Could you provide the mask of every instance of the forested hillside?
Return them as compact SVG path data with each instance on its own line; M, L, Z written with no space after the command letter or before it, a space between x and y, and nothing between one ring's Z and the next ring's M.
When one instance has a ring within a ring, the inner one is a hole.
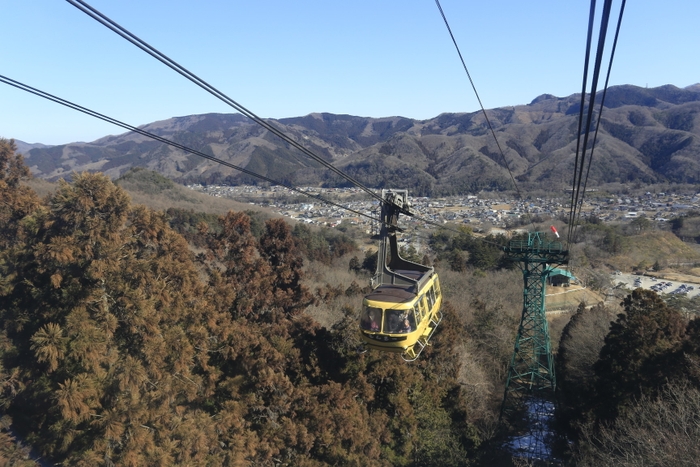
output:
M623 312L610 324L615 311L600 304L587 311L582 305L563 331L557 362L560 434L569 436L572 442L567 453L570 465L591 466L611 465L628 467L645 465L696 466L700 450L696 442L700 432L697 417L700 406L700 319L689 319L681 312L686 304L676 303L670 307L653 291L636 289L623 300Z
M307 465L436 465L463 465L479 440L469 422L456 378L459 370L448 325L439 341L418 365L406 366L398 357L357 354L355 317L333 331L323 329L301 312L314 300L302 283L302 260L287 224L277 218L266 222L260 239L251 234L248 215L232 212L221 218L218 232L207 234L203 251L195 256L182 236L172 230L163 214L132 205L126 193L103 175L81 174L70 184L62 182L54 194L42 200L18 182L29 173L6 140L0 141L1 252L2 286L0 293L2 409L5 423L46 458L67 465ZM7 434L2 439L2 452L12 452ZM455 319L447 309L446 322Z
M455 236L439 230L431 237L432 254L422 258L437 265L445 298L443 323L418 361L408 364L397 355L358 351L357 317L373 254L362 256L351 239L343 234L232 211L222 216L175 209L159 212L132 202L126 192L103 175L82 173L42 198L21 182L30 172L9 141L0 142L0 465L34 465L28 446L46 463L79 466L225 465L248 466L428 466L523 465L504 448L505 434L496 422L522 303L522 275L501 258L502 236L479 242L467 228ZM694 465L699 455L697 417L700 406L700 328L698 299L675 298L666 302L651 291L635 290L618 304L581 304L574 316L552 319L551 332L557 356L559 457L568 465ZM622 255L631 245L615 241L638 234L595 224L585 226L580 246L589 263L604 261L603 251L616 247ZM603 287L597 273L591 273L590 287Z
M281 131L326 161L371 187L406 187L415 195L460 194L482 190L512 190L510 170L522 189L562 190L570 186L575 158L580 95L557 97L545 93L528 104L488 110L489 119L499 142L498 147L482 113L443 114L431 119L419 121L401 117L373 118L321 113L270 122ZM700 146L700 93L695 85L682 89L669 85L650 89L625 85L608 88L595 150L595 160L590 169L589 187L607 183L697 183L700 179L700 161L697 156ZM174 118L145 125L144 130L265 176L296 185L343 186L348 183L255 123L238 114L206 114ZM217 184L255 184L258 179L133 133L127 133L87 143L75 143L50 147L26 147L27 163L35 175L52 180L69 177L73 171L99 170L115 179L134 166L146 167L177 181Z

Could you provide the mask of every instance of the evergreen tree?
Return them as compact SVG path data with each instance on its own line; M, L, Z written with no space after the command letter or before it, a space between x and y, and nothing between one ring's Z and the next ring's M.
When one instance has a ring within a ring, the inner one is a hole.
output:
M296 314L305 309L311 302L311 295L302 283L303 271L302 273L303 260L297 249L288 224L281 219L272 219L266 222L266 230L260 240L259 252L262 258L266 260L271 269L273 306L281 307L285 313Z
M18 237L18 222L38 207L39 199L31 189L20 183L24 180L31 178L30 171L24 163L21 155L15 154L16 148L14 141L0 138L0 201L0 242L0 248L5 249L11 247L14 239Z
M657 375L653 370L652 365L657 358L678 349L682 341L686 325L679 313L667 307L663 301L655 292L637 288L623 302L625 313L618 315L618 319L612 324L600 354L600 359L595 366L598 413L599 418L613 419L625 405L629 405L633 399L659 383Z
M366 250L364 258L362 264L362 269L372 274L376 272L378 261L378 251Z
M211 433L208 420L196 417L203 397L211 391L212 369L208 363L210 342L217 342L222 331L205 324L216 322L216 315L200 299L203 289L186 242L168 227L164 217L142 208L131 209L127 195L102 175L80 174L71 186L64 181L48 200L48 209L39 208L22 221L27 233L9 263L15 272L0 301L5 330L17 349L7 363L15 365L26 388L18 393L9 409L17 428L25 433L26 439L56 460L77 465L96 459L120 464L157 465L163 459L196 459L195 455L178 442L173 427L179 427L177 406L191 414L185 424L204 423L190 428Z
M346 307L346 319L333 329L323 329L302 312L311 299L303 283L302 258L287 224L280 220L267 221L259 238L252 234L249 215L231 212L220 219L219 229L199 222L196 259L185 239L170 227L167 215L131 204L127 194L102 174L79 174L43 201L14 181L28 174L10 144L0 142L5 152L0 161L0 213L6 223L0 227L0 328L0 409L12 418L12 428L51 462L77 466L340 465L386 466L466 465L478 440L456 378L460 372L459 327L455 312L446 305L443 323L419 361L409 366L396 355L357 354L357 324L354 310ZM8 448L13 441L0 430L0 456L18 459ZM10 418L2 416L0 429L8 425Z
M362 265L358 257L357 256L353 256L350 260L349 262L348 269L353 272L358 273L361 271Z
M220 274L215 264L210 270L213 285L227 289L224 294L226 301L233 316L248 316L254 313L259 315L270 304L271 296L270 284L272 273L270 266L260 255L258 249L258 242L251 232L249 215L242 213L230 212L220 220L222 232L213 238L212 258L223 265L223 278L216 283Z
M578 307L576 312L564 328L560 339L556 361L557 393L560 403L557 415L558 419L564 422L564 426L581 421L585 412L589 407L590 401L595 393L595 377L594 366L598 360L602 348L610 328L611 320L614 316L604 305L599 304L587 309L583 301Z

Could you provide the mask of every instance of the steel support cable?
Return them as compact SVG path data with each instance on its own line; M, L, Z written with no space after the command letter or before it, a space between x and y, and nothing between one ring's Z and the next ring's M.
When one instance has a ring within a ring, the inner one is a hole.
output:
M434 0L442 17L455 48L472 87L490 131L504 162L504 164L507 169L519 199L523 199L522 195L518 187L515 179L504 153L496 136L495 132L486 112L476 88L457 43L445 14L440 4L439 0ZM531 225L533 225L530 215L526 212Z
M214 87L127 30L82 0L65 0L69 3L134 45L210 93L272 133L304 154L353 184L367 193L372 197L383 202L382 197L354 178L346 174L287 135Z
M576 211L578 208L579 216L582 208L581 204L584 196L580 194L581 185L585 166L585 155L592 124L594 110L595 100L602 61L610 13L612 4L612 0L605 0L601 20L596 56L591 84L591 88L583 143L582 148L582 156L580 160L580 165L578 181L576 188L576 202L574 206L574 222L577 218ZM570 238L570 242L576 239ZM575 232L575 227L571 232Z
M344 173L303 146L252 112L177 63L124 28L82 0L65 0L69 3L134 45L210 93L260 125L300 151L336 173L381 202L384 202L383 198L352 177ZM415 218L427 224L445 228L443 225L425 219ZM482 105L482 110L493 135L495 134ZM499 144L499 148L509 171L507 162ZM447 229L456 233L460 232L453 229ZM282 187L286 185L274 181ZM515 188L521 198L516 184ZM314 195L301 192L313 197ZM476 90L472 81L472 87Z
M7 77L0 74L0 81L23 91L27 92L104 121L184 151L225 166L276 185L281 186L295 192L314 199L326 204L331 205L381 224L382 220L378 218L326 199L321 196L301 190L289 184L278 181L193 149L144 130L133 126L56 96ZM416 216L411 216L418 221L430 225L436 226L455 233L462 233L461 231L447 227L436 222ZM499 246L494 242L490 242L479 237L474 237L485 243Z
M606 96L615 53L622 21L626 0L622 0L620 11L618 18L614 40L612 45L610 58L606 75L605 83L601 99L599 111L597 116L596 127L591 148L586 175L584 180L583 191L581 202L582 203L585 196L586 189L595 147L600 126ZM579 212L579 219L580 217L580 210Z
M184 151L198 156L268 182L272 184L284 187L290 190L315 199L326 204L334 206L355 214L361 216L365 217L373 221L381 223L381 219L369 215L326 199L321 196L304 191L286 183L278 181L201 152L141 129L81 106L69 101L50 94L4 76L0 74L0 81L19 89L62 105L144 136Z
M579 114L577 134L577 143L576 147L572 188L572 195L569 219L567 241L570 246L573 231L573 227L575 208L575 202L576 196L575 189L576 185L578 164L584 111L589 63L590 61L590 52L592 41L593 29L595 16L596 0L591 0L585 52L584 64Z

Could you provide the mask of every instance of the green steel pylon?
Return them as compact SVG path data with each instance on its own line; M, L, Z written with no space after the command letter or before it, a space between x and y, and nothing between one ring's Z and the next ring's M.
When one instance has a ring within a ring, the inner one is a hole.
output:
M545 315L545 281L553 266L568 263L568 251L564 250L561 242L547 241L543 232L528 233L528 240L511 241L504 249L508 258L519 263L523 273L524 286L522 315L515 343L513 355L509 367L504 397L501 410L501 417L510 416L513 412L527 410L526 401L534 401L553 400L553 394L556 386L556 382L547 321Z

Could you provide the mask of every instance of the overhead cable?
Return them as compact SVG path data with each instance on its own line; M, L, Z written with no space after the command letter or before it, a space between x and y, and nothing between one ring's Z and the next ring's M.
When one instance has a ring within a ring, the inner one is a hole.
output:
M573 181L572 184L572 196L569 216L568 233L567 238L571 239L573 235L573 226L575 213L576 199L576 194L575 189L577 177L577 172L580 149L581 137L585 105L587 81L594 23L595 17L596 0L591 0L585 53L582 84L577 133L577 142L575 155Z
M508 171L514 187L519 199L523 201L523 198L504 153L496 136L495 131L489 119L468 69L459 47L440 3L439 0L434 0L445 24L459 57L463 67L466 73L488 126L496 144L505 166ZM528 212L526 210L526 214L530 223L535 228Z
M275 185L281 186L299 194L315 199L323 203L334 206L357 215L371 220L375 222L382 223L381 219L334 202L319 195L304 191L287 183L281 182L212 156L167 139L138 127L133 126L51 94L7 77L0 74L0 81L21 90L43 98L88 115L168 145L175 148L225 166L265 181ZM412 216L416 221L439 227L454 233L463 233L460 231L446 226L433 221L416 216ZM484 243L498 245L482 238L474 236Z
M589 136L591 132L594 109L598 83L604 50L612 0L605 0L601 20L595 61L591 86L587 116L582 147L582 155L580 159L580 165L578 169L578 180L575 187L576 195L576 199L574 205L574 219L577 218L576 212L578 209L579 217L582 206L583 196L580 192L585 166L585 154L587 149ZM573 237L570 241L574 241Z
M120 121L89 109L69 101L32 87L7 77L0 74L0 81L19 89L62 105L144 136L155 140L181 150L198 156L236 170L246 174L268 182L272 184L284 187L290 190L315 199L322 202L345 210L372 220L376 222L381 222L380 219L334 202L315 194L304 191L286 183L278 181L236 165L193 149L139 128Z
M130 32L82 0L66 0L66 1L120 36L180 74L211 94L252 120L301 152L350 182L367 193L372 197L382 202L382 197L354 178L343 172L293 139L271 124L255 114L214 87Z
M585 195L585 194L592 161L601 121L606 96L614 58L623 16L626 0L622 0L620 11L618 18L615 35L612 47L605 81L595 127L595 131L591 148L586 175L583 186L583 192L581 196L581 204ZM581 214L579 209L579 219ZM575 222L576 226L579 223Z

